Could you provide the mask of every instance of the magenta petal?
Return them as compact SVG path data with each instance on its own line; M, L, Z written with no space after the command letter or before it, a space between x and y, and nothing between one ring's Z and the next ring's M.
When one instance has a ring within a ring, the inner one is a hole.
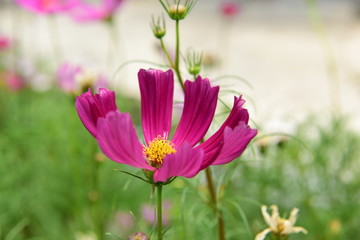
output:
M147 70L141 69L138 74L141 96L141 103L142 125L146 143L148 143L160 135L162 137L167 138L171 127L173 95L174 84L173 73L171 70L164 72L160 70L152 70L154 69Z
M213 163L216 159L222 147L224 139L224 131L226 127L235 128L241 121L247 124L249 120L249 116L247 110L242 107L245 102L241 97L234 97L234 105L228 117L217 132L216 132L208 139L203 143L202 143L196 148L200 148L204 149L205 153L204 162L203 160L202 169L207 167Z
M233 129L226 127L224 131L224 143L220 153L215 160L211 165L218 165L225 164L235 159L241 155L251 140L255 137L257 133L257 129L252 129L244 122L240 122L238 126Z
M154 176L154 182L166 182L169 178L177 176L181 176L189 178L194 177L200 170L204 154L204 151L201 149L193 149L189 143L184 143L177 151L175 154L167 155L164 160L161 168L156 170Z
M144 169L153 170L154 168L148 165L143 155L143 146L138 140L136 135L136 131L131 119L130 115L127 113L121 113L118 111L112 111L107 114L105 118L99 118L97 125L97 139L100 147L104 154L114 161L124 164L130 165L135 167Z
M207 131L209 127L214 116L215 111L216 107L219 88L218 86L212 88L208 79L203 79L199 76L194 82L186 81L185 84L185 96L183 113L181 118L177 129L172 140L173 143L177 146L181 145L185 142L189 142L191 146L195 145L203 138Z
M114 92L104 88L100 88L99 91L99 93L95 95L96 100L98 101L101 107L103 112L105 114L104 118L108 112L117 110L116 102L115 98L115 94Z
M85 1L80 1L75 8L74 8L70 11L70 15L76 20L82 22L90 21L103 20L107 18L111 17L124 1L122 0L102 0L99 4L95 5L93 4L89 4Z
M222 138L221 140L216 138L211 138L202 143L194 148L199 149L203 149L204 151L204 156L203 161L201 166L201 170L205 169L213 163L219 155L224 143Z
M99 94L93 95L90 90L77 97L76 98L75 106L79 116L82 122L88 131L96 138L96 125L99 118L104 118L108 112L117 110L115 99L115 92L105 89L100 89Z

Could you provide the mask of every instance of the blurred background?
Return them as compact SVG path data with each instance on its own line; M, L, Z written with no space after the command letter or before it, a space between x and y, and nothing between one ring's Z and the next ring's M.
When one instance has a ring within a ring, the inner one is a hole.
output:
M309 1L272 0L268 1L240 1L241 9L238 15L232 19L228 19L220 14L220 1L212 1L198 1L191 14L182 22L181 31L182 48L184 55L189 48L201 51L215 62L216 70L205 72L206 77L213 78L224 74L240 76L250 82L254 89L245 89L246 86L239 86L250 93L256 105L256 116L260 121L288 117L293 121L294 117L302 119L309 112L313 113L331 109L335 99L342 112L352 115L350 122L359 130L359 111L357 107L359 103L359 40L359 1L341 0L317 0L315 17ZM56 28L57 45L61 48L62 55L61 60L98 66L109 75L114 75L111 81L127 89L126 93L136 96L138 91L136 77L136 73L139 67L152 67L141 64L131 64L115 75L114 70L119 64L129 60L146 60L158 62L163 61L157 47L158 43L152 34L149 24L152 16L165 14L157 1L149 0L134 0L125 2L116 16L118 47L109 64L108 50L112 34L103 23L98 21L84 24L77 23L64 14L59 14L54 17L51 28ZM52 55L52 42L48 32L49 26L47 16L34 16L33 12L28 12L4 2L1 9L1 28L3 32L16 37L24 56L28 58L40 57L45 59ZM174 48L174 28L169 21L166 37L170 48Z
M277 204L282 214L296 207L300 208L298 224L309 231L308 235L295 235L291 239L359 239L360 190L360 0L253 0L233 1L239 9L231 14L221 9L225 1L213 0L198 0L191 12L180 24L181 49L184 59L188 51L196 50L203 53L203 66L200 74L222 87L217 116L209 132L214 132L222 122L235 95L243 94L250 114L252 128L259 128L259 134L241 158L226 166L214 167L218 195L224 212L228 239L254 239L255 234L266 227L260 212L261 204ZM136 124L140 125L137 73L140 68L158 67L166 63L158 42L150 28L151 17L163 14L166 20L165 40L171 56L175 48L175 27L157 0L125 0L114 14L111 23L101 21L77 22L67 14L38 14L23 8L13 1L0 1L0 36L9 39L9 48L0 49L0 239L12 240L23 239L125 239L136 230L152 234L152 196L150 187L138 180L112 170L120 169L139 174L142 172L111 162L102 155L95 141L82 125L74 107L75 91L64 90L59 82L59 66L64 63L71 63L101 73L107 80L109 88L116 91L120 110L131 113ZM165 197L169 202L167 239L216 239L216 222L210 209L203 174L194 179L179 178L165 189ZM182 61L182 68L185 78L193 79L186 69L186 64ZM177 100L183 99L179 86L175 93Z

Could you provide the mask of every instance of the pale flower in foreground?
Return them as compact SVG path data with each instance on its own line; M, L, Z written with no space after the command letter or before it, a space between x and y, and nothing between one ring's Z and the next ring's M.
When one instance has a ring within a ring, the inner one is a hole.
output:
M279 236L285 236L294 233L302 232L307 235L307 230L302 227L300 227L294 226L297 216L299 209L295 208L291 211L289 219L284 219L279 216L278 207L274 205L270 206L270 207L272 211L271 217L267 211L267 207L263 205L261 208L262 214L266 223L267 223L269 227L265 229L261 232L256 235L255 240L263 240L268 233L272 232L274 235Z

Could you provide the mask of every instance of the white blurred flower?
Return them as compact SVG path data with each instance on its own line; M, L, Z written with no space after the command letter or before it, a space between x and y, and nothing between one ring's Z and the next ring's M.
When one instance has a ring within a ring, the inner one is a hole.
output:
M270 206L270 207L272 211L271 217L267 211L267 207L263 205L261 208L262 214L266 223L267 223L269 227L265 229L261 232L256 235L255 240L263 240L267 234L271 232L276 235L278 236L282 236L287 235L294 233L302 232L307 235L307 230L302 227L300 227L294 226L297 216L299 209L295 208L291 211L289 219L284 219L279 216L278 207L274 205Z
M82 93L86 91L90 88L96 91L100 88L103 88L107 86L107 80L105 76L94 70L85 68L75 65L67 63L62 63L59 67L57 71L57 80L59 85L61 89L68 93L77 95Z

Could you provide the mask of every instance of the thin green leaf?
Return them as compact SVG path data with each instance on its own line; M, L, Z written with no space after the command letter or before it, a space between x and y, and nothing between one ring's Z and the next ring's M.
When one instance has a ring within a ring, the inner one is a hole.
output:
M23 219L23 220L19 222L16 226L12 228L5 238L4 240L12 240L16 238L16 237L28 224L29 223L27 219Z
M142 63L151 65L163 68L171 68L171 66L169 65L160 64L152 61L144 60L138 60L134 59L136 60L130 60L123 63L116 69L113 75L114 80L115 79L118 73L126 66L133 63Z
M242 82L249 87L249 88L254 89L254 88L250 83L249 81L242 77L235 75L222 75L224 76L220 76L213 79L213 82L220 81L218 80L225 79L233 79L238 80Z
M234 206L238 211L241 218L244 223L245 227L250 238L254 238L253 237L249 224L249 222L248 221L245 213L239 204L233 200L228 200L227 202Z

